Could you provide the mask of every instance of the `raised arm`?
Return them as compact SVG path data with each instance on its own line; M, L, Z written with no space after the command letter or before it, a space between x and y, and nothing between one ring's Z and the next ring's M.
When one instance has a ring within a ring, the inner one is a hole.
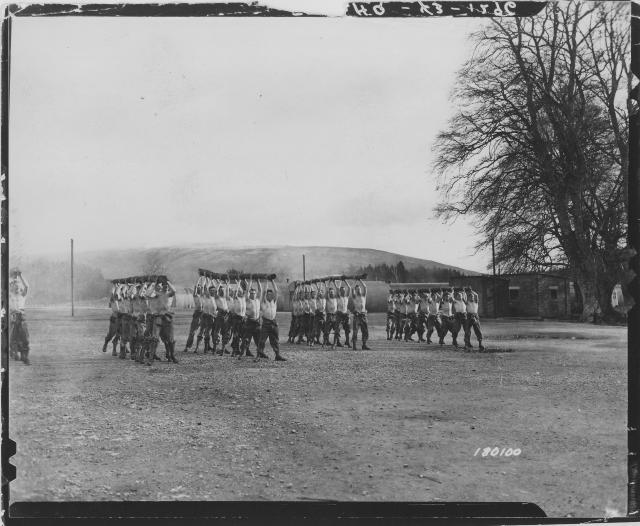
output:
M362 279L358 279L358 282L362 285L363 295L364 296L368 295L367 294L367 287L363 280Z
M274 301L276 301L277 303L278 295L278 288L276 284L274 279L272 279L270 280L273 287L274 295Z
M263 288L260 279L257 279L258 295L258 296L260 299L260 301L263 301Z
M168 295L171 296L175 296L176 292L176 290L172 283L171 283L167 278L166 283L168 290Z
M29 286L27 281L23 276L21 272L19 272L18 275L19 278L22 283L23 287L22 294L24 296L26 296L28 292Z
M347 290L347 296L351 296L351 290L352 292L351 286L345 277L344 279L343 277L342 281L345 285Z

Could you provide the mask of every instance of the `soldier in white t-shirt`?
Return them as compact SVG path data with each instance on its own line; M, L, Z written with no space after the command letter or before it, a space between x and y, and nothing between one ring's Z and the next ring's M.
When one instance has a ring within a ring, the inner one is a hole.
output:
M475 334L478 342L480 352L484 352L485 348L482 344L483 337L480 325L479 316L479 295L469 287L466 290L465 298L467 310L467 317L465 329L465 347L472 348L471 341L470 343L471 328L473 328Z
M188 336L183 352L187 352L193 344L195 334L201 326L202 320L202 283L204 279L204 276L199 276L194 286L193 292L194 308ZM202 330L198 335L196 346L196 351L202 338Z
M352 296L354 308L353 319L352 347L355 351L358 333L360 329L362 336L362 350L371 350L366 344L369 336L366 306L366 302L367 288L362 279L358 279L353 289Z

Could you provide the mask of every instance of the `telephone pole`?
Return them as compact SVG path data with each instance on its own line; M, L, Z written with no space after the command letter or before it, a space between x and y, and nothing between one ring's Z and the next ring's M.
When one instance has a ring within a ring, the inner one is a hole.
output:
M71 283L71 316L74 317L74 241L72 237L70 241L71 255L70 263L71 267L70 269Z
M303 265L303 281L306 281L306 265L305 256L303 253L302 257Z

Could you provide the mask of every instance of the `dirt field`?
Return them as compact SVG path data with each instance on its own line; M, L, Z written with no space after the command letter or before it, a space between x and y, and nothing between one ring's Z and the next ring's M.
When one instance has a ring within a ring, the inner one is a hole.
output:
M18 443L16 480L11 485L11 500L154 500L158 499L289 500L307 499L437 501L534 501L551 516L603 517L607 508L626 513L626 329L569 323L524 321L484 321L487 346L507 352L483 354L458 352L450 346L386 342L383 313L371 315L372 351L323 350L282 344L287 363L245 360L182 353L189 313L177 314L176 331L179 365L157 362L150 368L100 352L109 317L107 310L82 310L72 320L66 311L29 310L27 314L32 343L32 367L10 363L10 437ZM519 457L482 457L476 449L496 446L522 449ZM280 314L281 340L286 339L289 316Z

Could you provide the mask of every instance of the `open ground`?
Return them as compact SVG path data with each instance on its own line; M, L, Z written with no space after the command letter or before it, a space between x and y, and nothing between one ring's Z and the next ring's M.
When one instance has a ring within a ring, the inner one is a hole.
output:
M625 514L626 478L626 328L557 322L511 320L483 321L486 345L498 353L465 353L450 346L387 342L384 331L385 314L370 314L372 351L328 350L281 344L287 363L183 353L190 313L176 314L177 365L157 361L151 368L101 352L110 311L84 308L72 319L67 311L30 309L27 313L32 345L32 366L10 362L10 437L17 442L17 478L10 486L10 500L272 500L525 501L538 503L548 515L603 516L607 509ZM518 457L481 457L478 447L520 448ZM279 314L281 342L285 341L290 315Z

